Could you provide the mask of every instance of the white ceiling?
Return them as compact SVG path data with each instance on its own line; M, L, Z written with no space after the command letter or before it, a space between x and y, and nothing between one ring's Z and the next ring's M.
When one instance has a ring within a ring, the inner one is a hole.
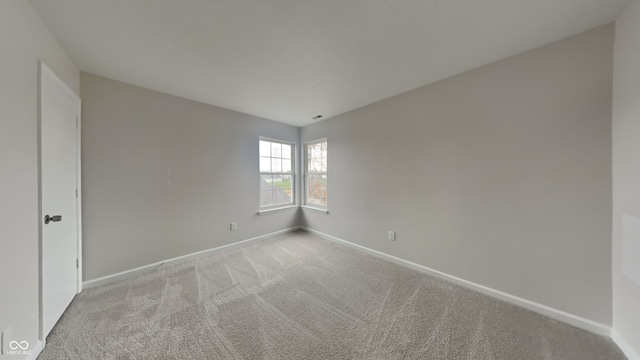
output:
M29 0L75 63L84 71L198 101L297 126L311 124L315 115L322 114L324 119L488 63L612 21L631 0L111 0Z

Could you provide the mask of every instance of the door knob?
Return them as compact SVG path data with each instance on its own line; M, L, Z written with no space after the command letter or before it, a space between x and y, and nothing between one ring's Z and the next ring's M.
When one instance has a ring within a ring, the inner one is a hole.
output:
M60 215L48 216L50 215L45 215L44 219L44 223L47 224L49 224L49 222L58 222L62 220L62 216Z

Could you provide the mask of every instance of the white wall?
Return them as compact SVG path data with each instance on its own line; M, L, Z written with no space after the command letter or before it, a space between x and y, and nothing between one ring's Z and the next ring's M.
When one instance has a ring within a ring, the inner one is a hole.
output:
M299 142L298 128L161 93L89 74L81 73L81 95L83 99L83 256L85 281L156 262L297 226L297 210L290 210L259 216L258 136ZM229 232L231 221L238 221L238 231Z
M38 96L38 59L42 59L53 71L75 91L79 91L79 71L63 51L26 0L6 0L0 2L0 90L0 271L2 278L0 289L0 331L13 324L13 339L26 340L33 348L38 338L38 228L39 220L38 209L37 118Z
M302 224L322 232L496 289L607 325L611 324L611 109L613 25L607 25L491 64L303 128L301 134L302 142L327 137L329 145L329 215L307 210L303 212ZM387 241L387 230L397 230L397 242Z
M614 65L613 122L613 322L614 332L621 337L640 355L640 228L634 229L633 222L640 224L640 1L635 0L616 22L616 33Z

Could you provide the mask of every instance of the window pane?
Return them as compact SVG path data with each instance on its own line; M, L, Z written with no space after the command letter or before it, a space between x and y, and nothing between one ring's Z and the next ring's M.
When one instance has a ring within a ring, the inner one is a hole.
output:
M294 202L294 178L293 173L294 167L292 162L294 145L290 144L284 144L278 141L260 140L259 145L260 186L260 207L266 207L290 204ZM284 176L282 173L292 174Z
M312 205L327 207L327 142L323 141L312 144L306 145L306 166L305 187L306 203Z
M312 158L309 162L309 167L308 171L313 173L322 172L322 162L320 158Z
M271 161L271 166L272 172L281 172L282 170L282 160L279 158L272 158Z
M260 140L259 143L259 156L264 156L268 157L271 156L271 143L267 141Z
M283 178L283 189L285 196L285 202L292 202L293 196L293 177L290 175L284 175Z
M271 145L271 156L281 158L282 156L282 144L272 142Z
M261 175L261 181L260 190L262 191L267 190L271 190L272 186L271 187L272 179L272 175Z
M271 172L271 159L267 157L260 157L260 172Z
M281 175L273 175L273 179L271 183L272 187L281 189L283 186L283 176Z
M327 206L327 182L326 175L309 175L307 178L307 203L312 205Z
M307 156L307 171L310 172L314 171L314 159L309 148Z
M280 189L274 189L272 193L273 193L273 204L276 205L281 204L284 202L283 199L283 191Z
M318 143L314 145L314 157L319 158L323 157L324 155L324 144L326 143Z
M313 159L318 157L317 144L313 144L308 146L308 153L309 159Z
M273 204L272 197L272 191L270 190L266 190L268 191L261 191L261 198L260 205L263 206L270 206Z
M289 173L291 173L292 167L292 163L291 159L283 159L282 162L282 172Z
M291 145L286 144L282 144L282 158L287 159L291 159L291 154L292 152Z

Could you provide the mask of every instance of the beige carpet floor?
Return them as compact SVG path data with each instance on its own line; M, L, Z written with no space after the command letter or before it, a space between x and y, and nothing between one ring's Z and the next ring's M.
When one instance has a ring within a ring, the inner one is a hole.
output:
M303 232L295 232L190 262L162 269L110 285L86 290L77 296L50 335L40 360L59 359L345 359L518 359L616 360L625 358L610 340L512 305Z

